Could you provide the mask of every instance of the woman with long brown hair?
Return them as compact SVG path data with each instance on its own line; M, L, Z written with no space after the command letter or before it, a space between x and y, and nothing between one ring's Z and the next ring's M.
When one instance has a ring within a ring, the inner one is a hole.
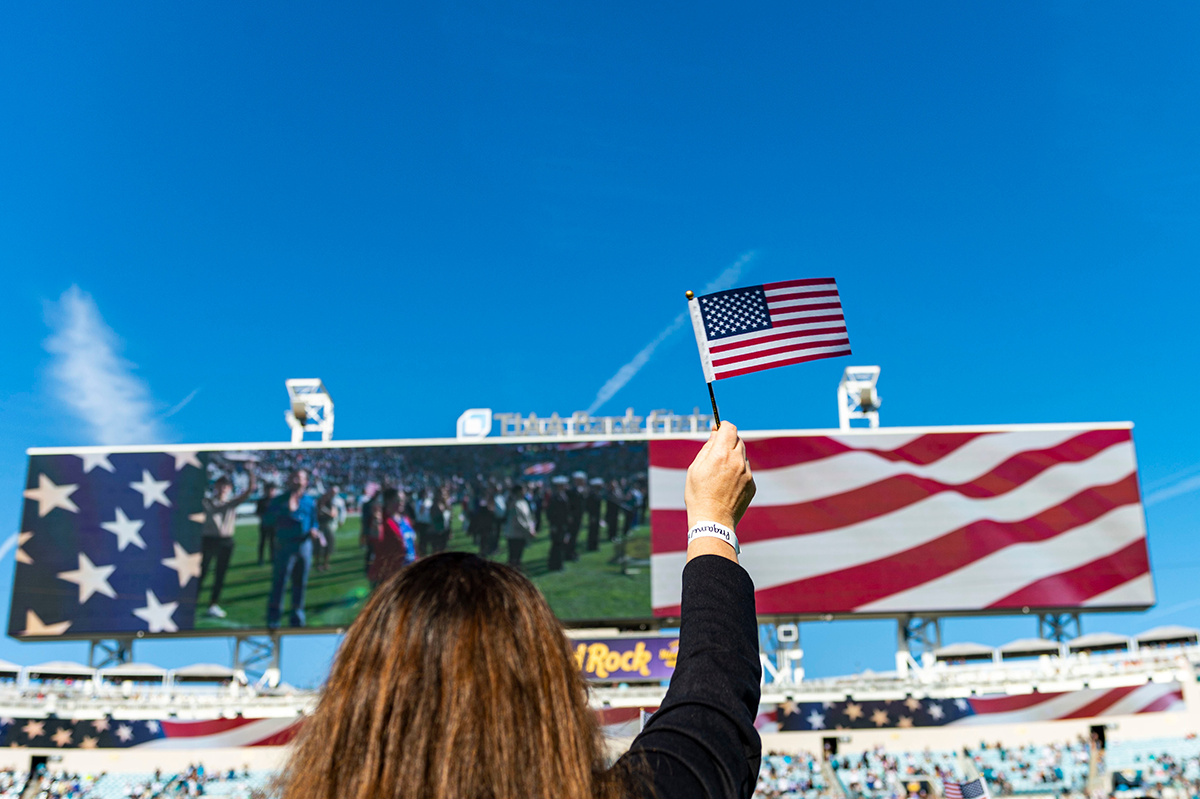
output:
M759 667L752 581L737 563L737 541L733 531L755 493L744 446L733 425L723 421L689 467L685 494L690 530L682 592L680 644L675 674L661 706L616 765L606 769L603 742L565 632L536 588L516 570L464 553L447 553L419 561L378 587L350 630L338 654L316 712L306 723L285 774L285 799L552 799L615 799L619 797L751 797L757 777L761 743L753 725L759 699Z

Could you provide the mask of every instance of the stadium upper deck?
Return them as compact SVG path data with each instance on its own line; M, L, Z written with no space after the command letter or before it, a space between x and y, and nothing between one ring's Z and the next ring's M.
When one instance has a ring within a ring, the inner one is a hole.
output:
M1184 645L1162 646L1096 633L1062 645L1058 652L1032 655L1007 646L992 650L974 645L952 645L932 653L921 667L901 671L859 674L799 681L789 680L787 672L772 674L770 667L764 671L763 703L859 701L891 701L911 699L954 699L988 695L1024 696L1195 682L1200 653L1194 632L1184 630L1191 642ZM26 718L153 718L202 719L299 717L313 709L317 692L287 686L249 685L244 673L223 666L203 664L170 670L144 664L129 664L109 669L94 669L75 663L56 662L24 667L0 661L0 716ZM665 685L593 685L592 700L595 708L656 707L665 692Z

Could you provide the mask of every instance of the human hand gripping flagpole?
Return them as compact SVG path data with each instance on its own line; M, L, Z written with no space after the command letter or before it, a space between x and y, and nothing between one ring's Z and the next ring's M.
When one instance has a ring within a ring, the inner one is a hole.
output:
M722 291L697 297L691 290L685 292L717 428L721 422L712 385L716 380L785 365L850 354L851 350L836 281L830 277L779 282Z

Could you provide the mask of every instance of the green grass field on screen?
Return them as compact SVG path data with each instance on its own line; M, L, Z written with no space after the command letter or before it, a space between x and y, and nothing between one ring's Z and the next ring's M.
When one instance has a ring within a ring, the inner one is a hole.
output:
M545 530L524 550L523 569L545 595L555 613L564 621L589 620L645 619L650 617L649 525L635 526L626 542L626 554L635 564L625 570L610 562L615 549L602 528L600 550L589 553L580 541L578 562L566 562L564 571L553 573L547 571L549 543ZM210 571L200 588L196 613L196 629L265 628L267 600L271 585L271 564L265 554L263 565L258 566L258 525L254 523L236 526L235 546L219 605L229 614L224 620L207 617L213 576ZM370 588L365 572L365 551L359 547L360 519L351 516L337 532L335 549L327 572L318 572L315 561L309 577L306 605L308 627L345 627L353 620L365 604ZM473 540L461 530L461 521L455 518L449 548L453 550L475 551ZM504 561L508 554L503 539L494 559ZM285 594L283 620L287 622L290 598ZM582 536L586 537L587 521L585 516Z

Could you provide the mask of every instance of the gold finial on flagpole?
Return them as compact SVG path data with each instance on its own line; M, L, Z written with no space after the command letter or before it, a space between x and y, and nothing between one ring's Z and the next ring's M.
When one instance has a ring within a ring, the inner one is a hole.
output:
M686 298L689 300L693 299L695 295L694 294L691 290L687 290L685 294Z

